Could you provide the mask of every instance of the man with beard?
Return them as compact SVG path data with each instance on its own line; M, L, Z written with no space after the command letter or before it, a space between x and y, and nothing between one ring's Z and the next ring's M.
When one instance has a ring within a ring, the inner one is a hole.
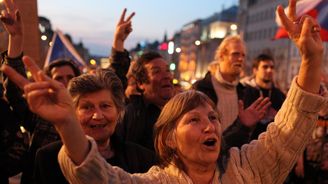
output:
M263 118L267 108L270 104L269 99L261 97L259 98L246 109L244 109L242 101L244 94L244 86L240 83L239 78L244 67L246 51L245 44L241 37L238 35L233 35L225 38L218 47L215 56L215 61L210 66L209 71L204 78L196 82L193 86L193 88L202 92L209 96L216 105L217 110L223 115L220 120L224 137L227 145L239 147L249 141L250 132L256 123Z

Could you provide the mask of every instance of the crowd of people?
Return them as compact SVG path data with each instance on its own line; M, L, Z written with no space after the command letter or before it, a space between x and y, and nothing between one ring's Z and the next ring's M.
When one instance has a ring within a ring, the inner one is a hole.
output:
M21 16L13 0L3 0L6 10L2 11L0 19L9 35L8 50L2 54L1 70L3 91L1 91L0 110L3 120L0 126L0 183L9 183L8 178L22 172L21 184L39 183L170 183L193 184L246 183L328 183L328 143L327 124L321 123L328 120L328 90L322 83L323 46L320 36L320 27L314 19L308 16L296 17L296 0L289 0L289 11L286 15L282 6L278 6L276 12L294 44L299 50L302 60L298 74L293 80L288 93L284 94L274 83L274 58L264 53L254 59L252 76L242 81L241 76L245 64L246 48L244 41L239 35L228 36L218 46L213 63L209 65L209 70L205 77L194 83L191 89L185 90L178 89L172 84L173 77L169 69L167 61L157 52L147 52L132 62L124 45L132 30L132 21L135 12L127 16L125 8L116 26L111 55L111 65L105 69L97 69L92 72L82 74L72 61L63 59L56 60L41 70L30 57L24 56L22 47L24 38ZM33 75L29 80L26 75L27 70Z

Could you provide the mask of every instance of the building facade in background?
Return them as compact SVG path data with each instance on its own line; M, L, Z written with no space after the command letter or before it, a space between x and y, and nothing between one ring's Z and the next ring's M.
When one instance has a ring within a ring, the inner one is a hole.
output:
M214 60L215 51L221 42L226 36L236 34L238 27L237 22L238 6L232 6L204 19L196 19L186 24L169 39L168 40L166 35L161 42L145 43L139 43L135 48L131 50L132 58L136 59L139 56L144 52L151 50L159 52L169 63L170 68L175 78L174 82L179 81L182 86L186 88L190 87L193 82L204 77L208 69L208 64Z
M291 81L296 74L300 66L301 60L296 47L291 42L289 39L283 39L275 40L273 39L278 28L275 19L275 10L278 4L282 4L285 8L288 4L288 0L239 0L239 9L238 18L239 32L244 38L247 48L247 72L250 73L252 60L259 54L264 53L272 55L274 57L276 70L275 81L276 85L280 87L283 91L287 91ZM325 61L326 71L328 71L327 58L327 45L325 42Z

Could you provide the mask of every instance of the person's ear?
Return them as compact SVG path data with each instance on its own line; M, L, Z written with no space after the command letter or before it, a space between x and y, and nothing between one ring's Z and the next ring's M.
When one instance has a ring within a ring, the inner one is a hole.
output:
M257 72L257 68L253 68L253 73L255 76Z

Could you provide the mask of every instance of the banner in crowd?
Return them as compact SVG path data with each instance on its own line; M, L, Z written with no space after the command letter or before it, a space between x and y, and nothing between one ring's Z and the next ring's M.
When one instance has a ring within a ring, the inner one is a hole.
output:
M82 68L87 65L85 63L76 50L72 44L65 36L61 31L57 30L56 30L53 36L52 41L52 46L49 48L45 62L44 67L48 66L51 62L56 60L59 59L64 59L73 61L75 65L76 65L80 68Z
M309 15L313 17L317 20L321 27L321 31L320 34L323 41L328 41L328 0L301 0L297 2L296 7L296 14L299 19L302 15ZM278 16L277 15L276 20L276 21L279 27L274 38L274 39L287 38L288 38L288 35L285 29L281 27L282 25ZM289 7L285 8L285 12L287 13L288 9L288 8Z

